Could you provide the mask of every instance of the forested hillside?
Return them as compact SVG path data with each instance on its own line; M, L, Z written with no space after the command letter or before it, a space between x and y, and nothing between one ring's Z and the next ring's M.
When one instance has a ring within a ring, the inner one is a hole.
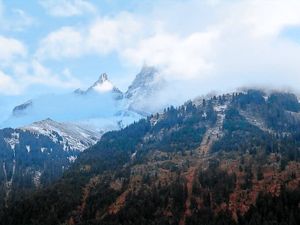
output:
M182 225L203 224L213 225L218 224L272 224L293 225L300 224L300 105L295 95L287 93L279 93L267 94L257 90L250 90L245 92L229 94L187 103L179 108L170 107L162 113L150 116L121 130L105 133L97 144L82 153L70 169L66 171L61 179L53 185L33 194L11 202L7 207L2 207L0 215L0 223L5 225L38 224L52 225L57 224L79 225L101 224L105 225L176 224Z
M62 137L55 133L52 135L56 135L57 141L55 141L48 136L34 133L25 130L8 128L0 130L0 161L1 165L0 174L0 204L2 208L8 205L9 202L17 200L38 189L49 185L54 181L61 177L63 173L70 165L77 156L80 151L71 149L67 151L65 146L61 144Z

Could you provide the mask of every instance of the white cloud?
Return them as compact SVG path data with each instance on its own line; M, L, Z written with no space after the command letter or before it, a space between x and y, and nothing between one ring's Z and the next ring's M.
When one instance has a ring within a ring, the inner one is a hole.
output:
M42 39L39 45L39 48L36 53L37 58L48 59L77 58L86 54L96 53L102 55L104 55L113 51L117 51L132 43L134 39L138 36L138 32L140 29L140 24L134 20L130 14L125 13L113 18L97 18L96 20L86 27L63 27L58 30L52 32Z
M234 18L235 20L239 20L250 28L251 32L253 36L258 37L278 35L283 28L287 26L300 25L300 16L299 12L300 8L300 1L296 0L275 0L269 1L251 0L253 1L248 1L237 4L234 8L234 10L239 10L240 13L234 13L241 18Z
M132 15L127 13L123 13L114 18L99 18L93 23L91 25L88 30L87 45L90 50L93 50L101 54L104 54L112 51L119 50L129 45L131 45L138 36L140 31L142 33L140 21L138 22L137 18L132 16Z
M297 88L300 81L300 66L297 60L300 55L300 44L280 37L282 31L288 26L300 26L300 2L294 0L254 1L250 0L237 2L233 1L218 1L206 3L192 0L172 6L167 9L158 5L154 15L158 21L163 18L160 28L154 35L149 35L138 40L135 45L127 47L120 52L124 60L133 64L145 61L149 64L157 65L163 68L167 74L167 78L190 80L190 84L184 83L187 93L194 85L194 93L200 94L201 91L209 91L208 88L218 90L227 90L246 85L256 85L278 87L284 85ZM187 4L188 10L183 10ZM178 14L181 21L177 21ZM199 12L199 8L204 10Z
M0 71L0 94L9 95L15 95L20 93L20 90L18 86L12 78L4 73L5 72Z
M212 52L212 46L218 37L218 32L214 31L209 32L199 32L193 33L185 37L179 37L174 34L157 34L141 41L133 48L126 49L121 53L124 58L134 64L135 63L141 65L145 62L150 65L157 65L167 77L178 79L190 79L196 77L201 72L206 72L213 68L213 63L210 59Z
M81 33L70 27L64 27L52 33L51 33L45 38L41 41L40 46L39 44L40 48L37 51L36 55L39 57L44 58L50 58L59 59L65 57L70 57L68 58L76 57L80 56L82 52L84 49L84 43L83 38Z
M81 82L76 78L73 75L67 68L57 74L47 68L39 62L35 60L25 63L17 63L13 66L13 70L11 74L5 74L0 71L0 94L13 95L17 95L22 93L27 90L34 85L38 85L42 87L48 87L66 89L73 89L81 87Z
M297 61L300 55L300 44L287 37L282 38L282 31L291 26L300 27L300 2L292 0L282 1L231 1L225 2L217 1L207 6L202 2L192 0L187 2L181 3L167 9L158 5L155 13L155 17L147 15L151 19L155 18L160 24L159 29L151 27L143 26L148 30L154 30L136 41L135 45L127 46L118 52L124 61L128 62L132 65L147 63L162 68L165 76L171 83L168 90L163 91L161 99L172 99L168 102L174 102L174 99L181 100L190 98L216 90L223 92L231 91L243 86L255 86L271 88L289 87L295 90L299 90L300 76L300 65ZM181 10L188 5L188 11ZM180 21L176 20L180 14ZM199 12L200 7L203 11Z
M48 12L50 14L54 16L61 17L79 16L84 14L87 13L93 13L97 10L96 9L89 1L85 0L40 0L39 2Z
M12 16L11 21L6 21L6 22L9 26L9 28L15 31L22 31L34 24L35 24L35 19L29 15L24 11L20 9L13 9L12 12Z
M45 86L63 88L77 88L81 86L81 84L79 80L74 77L68 69L64 69L60 74L56 74L44 66L39 62L35 60L31 62L31 71L22 78L25 82L27 87L33 84L40 84Z
M16 57L20 56L22 57L26 56L27 52L26 48L24 44L18 40L12 38L8 38L0 35L0 59L2 62L3 64L3 61L9 61Z
M35 22L34 18L29 15L24 11L20 9L16 8L14 8L7 10L2 0L0 0L0 30L17 31L22 31L35 23Z

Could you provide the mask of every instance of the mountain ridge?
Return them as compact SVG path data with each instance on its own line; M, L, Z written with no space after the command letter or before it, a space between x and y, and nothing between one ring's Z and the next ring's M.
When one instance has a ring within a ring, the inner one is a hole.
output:
M63 138L62 139L63 148L67 151L70 150L78 151L82 151L96 143L100 138L103 133L99 132L84 128L74 124L62 123L56 122L49 118L45 119L46 120L35 122L30 125L20 128L25 131L29 131L36 134L42 134L51 138L54 142L58 141L57 135Z

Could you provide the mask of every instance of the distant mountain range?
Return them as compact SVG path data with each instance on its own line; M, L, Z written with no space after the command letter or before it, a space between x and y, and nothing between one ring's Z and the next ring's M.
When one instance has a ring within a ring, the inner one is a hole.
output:
M152 67L144 67L128 89L126 93L122 93L118 88L116 88L108 78L107 74L102 74L96 82L86 90L82 90L78 89L71 93L60 95L45 95L28 101L15 107L12 112L10 117L1 125L4 129L0 130L0 163L2 163L2 170L0 170L0 196L2 196L0 203L6 204L9 199L14 199L19 197L26 193L49 184L61 176L66 169L72 164L77 157L79 153L95 144L99 141L104 132L112 130L120 129L144 117L150 113L146 108L140 108L138 103L142 100L154 95L160 86L161 87L157 70Z

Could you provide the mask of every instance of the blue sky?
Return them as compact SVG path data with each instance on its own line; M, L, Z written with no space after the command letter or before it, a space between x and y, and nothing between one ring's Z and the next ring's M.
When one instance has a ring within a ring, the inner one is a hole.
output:
M85 88L95 81L102 72L107 72L114 84L124 91L144 64L153 65L159 68L163 77L186 99L215 90L225 91L244 86L255 86L298 89L300 80L300 65L298 61L300 54L300 0L246 0L242 1L232 0L225 1L217 0L104 0L95 1L81 0L0 0L0 112L7 110L14 104L44 93L55 93L68 92L79 87ZM171 87L165 96L169 96L173 92ZM178 96L172 96L174 100Z

